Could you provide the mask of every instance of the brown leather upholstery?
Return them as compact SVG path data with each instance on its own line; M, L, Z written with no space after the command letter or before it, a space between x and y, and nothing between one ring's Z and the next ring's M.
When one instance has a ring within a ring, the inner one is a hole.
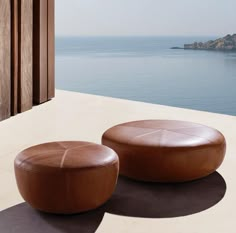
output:
M171 182L182 182L197 179L208 175L215 171L220 165L224 158L226 146L224 136L218 131L203 125L188 122L164 120L147 120L143 121L129 122L115 126L109 129L103 134L102 143L116 151L120 160L120 174L134 179L146 181Z
M101 205L109 199L113 192L117 181L119 162L117 154L111 149L101 145L87 142L79 142L74 141L70 142L55 142L38 145L27 149L18 154L15 160L15 172L17 184L22 197L34 208L47 212L66 214L78 213L96 208Z

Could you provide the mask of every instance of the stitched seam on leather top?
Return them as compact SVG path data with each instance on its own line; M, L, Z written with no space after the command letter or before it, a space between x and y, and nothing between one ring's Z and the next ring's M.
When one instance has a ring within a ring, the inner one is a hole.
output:
M184 135L189 136L200 138L205 140L211 143L215 143L215 142L203 137L199 136L186 133L183 133L177 132L173 130L171 131L172 130L167 130L165 131L174 132L175 133Z
M64 163L66 158L69 151L72 150L79 148L82 148L90 146L98 146L95 144L87 144L85 145L77 146L70 148L67 149L64 153L61 160L60 167L61 168L63 168Z
M18 156L20 156L21 153L23 153L22 151L16 158L15 161L17 160L21 163L17 166L19 166L31 159L40 155L42 155L42 153L39 153L33 154L23 160L19 160ZM56 152L62 152L63 151L61 148L60 150L56 150L49 152L47 152L47 156L49 154L52 154Z
M66 157L69 151L69 149L65 150L65 151L62 157L60 164L60 168L62 168Z
M114 145L118 144L118 145L123 147L126 148L127 146L127 145L131 147L137 148L141 147L140 148L146 147L144 148L156 148L157 146L159 147L161 146L157 145L146 145L134 144L132 143L132 144L125 142L116 141L112 139L104 139L107 140L109 143L116 144ZM202 149L206 147L211 147L217 145L221 146L222 143L216 143L218 144L214 143L215 144L211 143L209 144L203 144L199 146L189 147L188 147L191 151L196 150ZM186 149L186 146L164 146L162 145L161 147L166 148L183 149L183 148ZM130 140L129 142L130 142L134 142ZM107 144L102 144L105 145Z
M159 130L155 130L151 132L146 133L139 135L135 136L133 139L147 136L148 135L153 134L157 132L162 131L162 129L157 129Z
M65 149L69 149L68 148L64 146L61 142L56 142L58 145Z
M215 144L215 142L203 137L195 135L179 132L174 131L176 130L183 129L201 128L205 126L197 126L195 127L188 127L184 128L172 129L163 129L161 128L157 130L147 133L136 136L132 139L132 140L136 138L144 136L150 134L155 133L162 130L165 131L176 133L182 135L190 136L203 139L211 143ZM155 129L153 128L145 128L139 127L125 126L121 126L123 125L119 126L120 127L129 127L133 128L148 129Z
M131 126L122 125L118 125L113 127L123 127L132 128L147 129L152 129L156 130L154 129L158 130L156 129L162 130L166 130L166 128L161 128L147 127ZM212 129L210 127L202 125L199 126L185 127L176 128L174 129L173 130L186 129L199 128L208 128ZM172 129L168 129L171 131ZM109 129L108 130L109 132Z
M112 166L116 164L117 163L119 163L119 160L117 159L113 161L111 162L113 163L108 163L100 165L90 166L80 168L80 167L69 168L65 168L64 173L66 169L66 172L72 172L76 170L79 172L80 170L83 171L81 170L92 169L96 169ZM45 170L42 172L42 169L38 169L36 168L32 169L23 167L19 167L17 164L16 167L20 168L22 170L34 173L47 173L57 172L61 173L62 171L63 170L59 167L53 167L51 170L50 168L45 171Z
M34 154L33 154L21 161L18 161L21 163L17 166L20 166L29 160L37 156L42 155L42 152ZM68 149L65 150L61 149L57 149L59 150L55 150L49 151L51 150L45 151L44 152L46 155L53 154L57 152L61 152L65 151L64 152L63 156ZM88 144L80 146L76 146L72 148L69 149L74 149L78 147L82 147L90 145L95 145L93 144ZM58 144L65 149L65 147L64 146L59 143L61 142L55 142ZM20 154L24 152L24 151L20 153ZM15 159L18 160L18 158Z

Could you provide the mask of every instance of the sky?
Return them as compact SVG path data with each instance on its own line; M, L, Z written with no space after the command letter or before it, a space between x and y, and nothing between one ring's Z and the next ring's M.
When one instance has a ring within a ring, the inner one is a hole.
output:
M56 35L59 36L146 36L150 35L157 36L204 36L222 36L229 34L236 33L236 0L56 0Z

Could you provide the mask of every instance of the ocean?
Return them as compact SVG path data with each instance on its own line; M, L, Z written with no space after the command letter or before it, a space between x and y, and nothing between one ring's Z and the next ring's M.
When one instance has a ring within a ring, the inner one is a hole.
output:
M182 47L186 43L191 43L195 41L206 41L210 39L216 39L216 36L208 37L141 37L56 37L56 88L86 93L120 98L164 105L207 111L232 115L236 115L236 52L228 52L185 50L174 50L169 48L176 46Z

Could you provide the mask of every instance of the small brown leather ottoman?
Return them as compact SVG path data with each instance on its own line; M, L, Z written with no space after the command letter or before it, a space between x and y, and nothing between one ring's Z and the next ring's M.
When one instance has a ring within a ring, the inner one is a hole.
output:
M61 214L70 214L82 212L97 208L108 200L112 194L115 188L117 180L119 167L119 162L117 154L108 147L88 142L71 141L69 142L55 142L43 144L31 147L18 154L15 160L15 174L18 188L23 198L34 208L42 211Z
M181 182L188 181L204 177L214 172L220 165L224 158L226 147L225 137L218 131L212 128L198 124L189 122L166 120L145 120L143 121L129 122L112 127L105 132L102 137L102 143L116 151L120 160L120 174L137 180L157 182Z

